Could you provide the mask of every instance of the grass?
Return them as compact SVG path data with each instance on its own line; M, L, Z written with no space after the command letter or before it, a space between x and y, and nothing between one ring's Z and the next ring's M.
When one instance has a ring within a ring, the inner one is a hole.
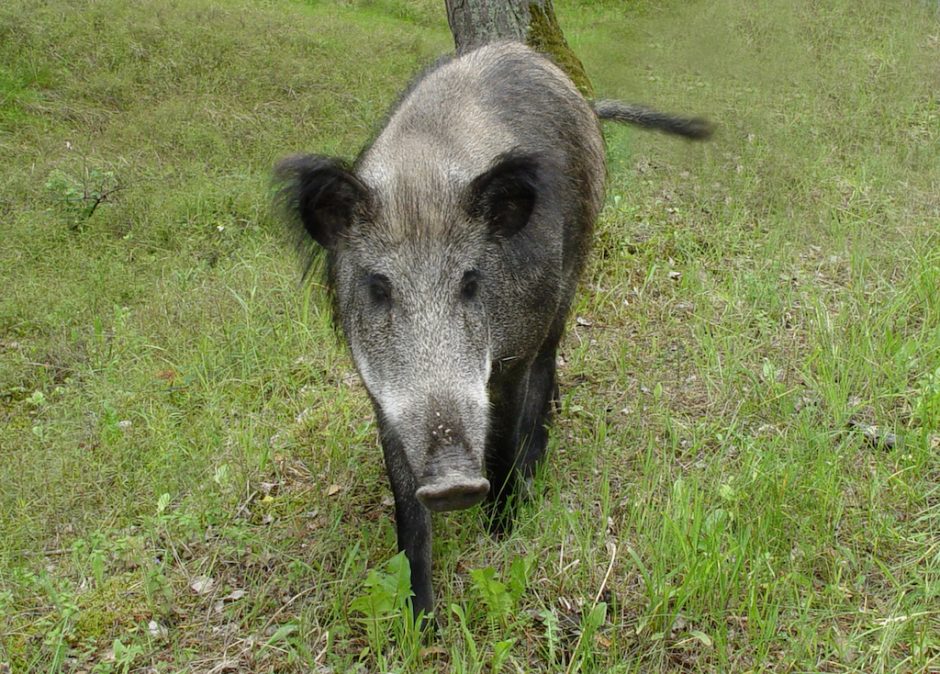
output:
M508 540L489 539L477 510L435 518L440 633L424 643L406 626L402 560L396 557L391 505L367 398L334 331L319 287L304 288L268 204L269 168L277 158L303 149L354 155L413 71L451 47L441 2L405 1L176 0L33 3L18 0L0 5L0 672L394 671L523 672L761 671L940 672L940 24L931 3L828 2L558 2L561 24L601 95L707 114L721 125L717 139L703 147L611 126L609 199L562 356L563 407L537 491ZM899 438L891 447L869 442L849 422L878 426Z

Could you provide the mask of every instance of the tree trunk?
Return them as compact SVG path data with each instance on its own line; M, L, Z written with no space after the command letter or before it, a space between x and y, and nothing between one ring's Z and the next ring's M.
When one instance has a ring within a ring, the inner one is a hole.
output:
M486 43L501 40L514 40L522 42L552 58L568 75L585 97L593 97L593 89L582 64L567 43L555 16L552 0L445 0L450 28L454 36L457 53L462 54Z

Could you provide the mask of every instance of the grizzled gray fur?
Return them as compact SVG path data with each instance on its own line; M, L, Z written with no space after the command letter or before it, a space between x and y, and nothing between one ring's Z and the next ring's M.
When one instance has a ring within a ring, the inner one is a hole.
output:
M520 483L531 477L547 443L547 426L557 393L555 373L556 351L591 242L592 228L604 199L605 161L599 116L699 138L706 126L615 102L604 102L596 113L559 68L520 43L496 43L439 64L421 76L403 96L380 133L351 166L338 159L316 156L290 157L277 167L282 197L302 231L326 250L328 279L336 314L375 409L395 504L399 546L410 559L415 613L432 611L430 512L466 508L488 498L494 530L507 525L510 499Z

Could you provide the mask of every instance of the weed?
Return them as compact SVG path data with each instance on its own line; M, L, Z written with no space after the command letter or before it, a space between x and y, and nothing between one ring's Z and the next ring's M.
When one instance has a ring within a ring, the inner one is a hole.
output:
M396 644L402 655L403 666L407 667L416 661L421 640L420 629L416 627L415 619L425 616L414 616L410 599L413 595L410 582L410 566L404 553L400 552L389 560L384 571L372 570L364 582L365 592L351 602L350 609L360 614L366 628L369 650L360 656L373 658L380 670L387 670L390 664L387 658L390 645Z
M45 183L45 188L56 202L68 220L70 229L80 232L101 205L113 201L115 194L124 188L113 171L94 168L84 168L79 178L61 171L53 171Z

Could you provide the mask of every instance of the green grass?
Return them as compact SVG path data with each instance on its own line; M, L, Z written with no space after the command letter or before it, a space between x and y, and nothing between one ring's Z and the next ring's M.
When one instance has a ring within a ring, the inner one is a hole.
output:
M288 671L629 672L663 671L940 672L940 21L931 3L855 1L558 2L560 21L600 94L713 117L721 131L705 146L611 127L609 198L563 352L563 407L536 493L506 541L488 538L478 510L435 518L435 565L441 631L425 644L408 628L388 490L368 401L331 324L321 289L305 288L268 203L269 168L278 157L302 150L355 155L411 74L451 46L441 2L269 0L39 3L14 0L0 10L0 672ZM873 447L849 422L876 425L901 439L894 447Z

